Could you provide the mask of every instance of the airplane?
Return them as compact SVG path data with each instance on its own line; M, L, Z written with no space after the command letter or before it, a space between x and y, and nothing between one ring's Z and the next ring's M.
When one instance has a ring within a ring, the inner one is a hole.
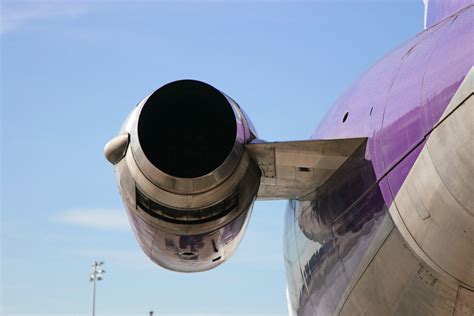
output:
M108 142L104 150L106 158L114 166L120 193L138 243L148 257L160 266L174 271L195 272L215 268L232 255L244 234L255 199L289 199L285 216L284 251L287 279L287 293L289 315L474 315L474 309L474 104L474 0L425 0L425 30L390 52L362 75L336 102L308 140L275 142L267 142L260 138L248 115L231 97L206 83L195 80L179 80L165 85L143 99L127 117L118 135Z

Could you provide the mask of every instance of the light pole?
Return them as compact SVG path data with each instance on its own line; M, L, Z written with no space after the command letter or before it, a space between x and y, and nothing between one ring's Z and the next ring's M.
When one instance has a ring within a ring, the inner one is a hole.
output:
M90 274L90 282L93 282L93 301L92 312L92 316L95 316L95 311L96 291L96 282L102 280L102 273L105 273L105 270L101 270L101 266L105 263L101 261L95 261L93 265L92 266L92 271Z

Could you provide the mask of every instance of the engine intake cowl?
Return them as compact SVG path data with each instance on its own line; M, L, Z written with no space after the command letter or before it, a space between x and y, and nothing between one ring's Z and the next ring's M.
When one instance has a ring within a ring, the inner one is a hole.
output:
M154 92L139 105L139 114L132 132L132 150L140 169L144 170L154 183L171 192L187 194L205 191L217 185L227 178L236 168L244 150L244 143L253 138L240 109L234 101L213 87L205 83L193 80L181 80L167 84Z

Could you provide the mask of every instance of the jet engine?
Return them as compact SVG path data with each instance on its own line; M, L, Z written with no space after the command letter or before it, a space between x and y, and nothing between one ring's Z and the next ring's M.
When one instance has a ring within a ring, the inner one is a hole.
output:
M203 271L219 265L232 254L243 236L259 186L261 173L259 168L250 157L244 146L257 138L256 131L245 113L234 100L208 84L193 80L180 80L168 84L160 88L140 102L126 120L118 136L109 141L104 150L106 158L114 165L120 192L134 233L143 251L157 264L168 269L184 272Z
M257 139L257 134L249 118L234 100L208 84L193 80L180 80L165 85L140 102L126 120L118 136L109 141L104 150L106 158L114 165L120 192L136 237L143 251L157 264L168 269L183 272L203 271L217 266L231 256L244 234L251 211L254 199L305 199L333 175L338 168L361 146L366 142L365 138L295 141L285 142L265 142Z

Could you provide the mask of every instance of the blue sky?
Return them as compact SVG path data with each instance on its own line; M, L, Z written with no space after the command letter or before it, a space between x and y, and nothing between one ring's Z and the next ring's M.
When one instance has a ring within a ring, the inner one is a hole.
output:
M306 139L334 101L362 72L393 48L423 30L423 1L164 1L91 1L24 2L2 1L1 20L1 306L2 315L29 314L85 314L90 312L92 291L88 278L90 266L95 258L105 261L106 278L98 284L97 315L144 315L153 308L160 315L241 315L286 315L285 278L282 249L283 219L285 202L257 202L245 237L234 257L214 270L195 274L181 274L164 270L152 264L140 250L129 228L117 189L113 171L102 155L103 146L116 133L127 114L143 97L167 82L184 78L194 78L210 83L236 100L252 118L261 138L269 140Z

